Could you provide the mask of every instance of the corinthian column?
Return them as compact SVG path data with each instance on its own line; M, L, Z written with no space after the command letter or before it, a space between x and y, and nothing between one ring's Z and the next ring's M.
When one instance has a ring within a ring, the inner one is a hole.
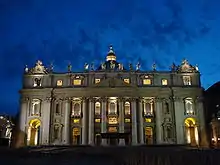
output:
M138 112L139 116L139 137L140 139L139 140L140 144L144 144L144 131L143 133L144 128L143 123L144 123L143 116L143 101L141 97L139 100L139 112L138 110L139 114Z
M94 108L95 106L93 98L90 98L89 103L89 144L92 145L94 144Z
M162 102L161 98L157 98L155 99L156 103L156 107L155 111L156 115L156 142L157 144L161 144L162 142L162 121L161 117L162 111Z
M64 102L64 111L65 109L64 116L65 114L64 121L64 136L63 141L64 139L64 144L69 145L70 143L70 108L71 110L70 106L70 102L69 98L66 98Z
M106 111L107 99L105 98L102 99L102 103L101 118L101 133L106 133L107 129L106 126L106 121L107 123L106 119L107 121ZM102 145L106 145L107 143L107 139L102 139Z
M136 145L137 143L137 118L136 103L136 99L133 98L131 103L132 111L132 145Z
M120 98L119 101L119 133L124 133L124 103L123 98ZM119 139L119 145L125 145L125 139Z
M82 143L83 145L87 144L87 120L86 105L86 100L87 99L83 98L82 105L82 111L83 115L82 124Z

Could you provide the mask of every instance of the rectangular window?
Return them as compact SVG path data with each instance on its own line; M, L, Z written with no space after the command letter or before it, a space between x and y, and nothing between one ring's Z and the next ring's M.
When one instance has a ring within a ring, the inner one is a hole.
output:
M124 78L124 82L128 84L130 83L130 81L127 77L125 80Z
M191 77L189 76L183 76L183 84L186 85L191 85Z
M97 78L96 80L95 78L95 84L100 83L101 80Z
M130 123L130 119L126 118L125 119L125 123Z
M80 85L81 85L82 81L81 83L81 79L74 79L73 81L73 85L77 85L75 86Z
M100 119L95 119L96 124L97 123L100 123Z
M145 118L145 122L150 123L152 122L152 119L148 118Z
M143 85L151 85L152 84L152 80L150 79L143 79Z
M162 85L166 86L167 84L168 86L168 80L166 79L162 79Z
M109 118L109 124L117 124L117 118L116 117L113 117Z
M80 123L80 119L74 119L74 121L72 122L76 123Z
M117 132L117 127L109 127L108 131L111 132Z
M63 85L63 81L61 80L57 80L57 86L62 86Z

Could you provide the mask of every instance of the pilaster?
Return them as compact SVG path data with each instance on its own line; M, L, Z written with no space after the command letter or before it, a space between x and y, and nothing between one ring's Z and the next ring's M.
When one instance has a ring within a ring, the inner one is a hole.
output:
M106 122L107 122L106 110L107 102L107 98L101 98L101 102L102 100L101 105L102 109L101 110L101 133L106 133L107 131L107 126ZM107 140L106 139L102 139L102 145L107 145Z
M42 134L42 139L41 144L46 145L50 144L49 143L50 135L50 120L51 104L51 97L48 97L43 100L41 115L42 113L42 129L44 129L40 132L42 132L41 136Z
M184 102L183 98L177 97L172 98L174 99L174 108L175 114L176 130L176 140L177 144L186 144L185 130L184 119Z
M137 144L137 118L136 103L136 98L132 98L131 101L132 115L132 144L135 145Z
M90 145L94 145L94 115L95 101L93 98L90 98L89 101L89 135L88 140L89 138L89 143Z
M162 144L163 141L162 138L163 140L162 135L163 130L162 127L162 116L163 112L162 105L163 104L162 101L164 101L160 98L156 98L155 101L155 105L156 121L156 143L158 144Z
M119 103L119 133L124 133L124 112L125 114L124 109L124 99L122 98L120 98L118 99ZM123 139L119 139L119 145L125 145L125 140Z
M65 145L69 145L70 143L70 113L71 109L70 104L70 98L65 98L63 106L64 106L64 129L63 138L63 142Z
M198 131L200 135L199 137L201 138L200 141L200 145L203 147L207 147L209 146L207 138L207 133L205 123L204 111L203 98L201 97L197 97L195 101L196 101L196 106L197 104L196 109L198 110L196 110L199 121L198 119L199 130Z
M87 119L86 104L86 98L83 98L82 101L82 111L83 115L82 124L82 144L85 145L87 144Z
M139 98L139 108L138 113L139 111L138 115L139 113L139 142L140 144L144 144L144 128L143 123L144 125L143 112L143 102L142 98Z

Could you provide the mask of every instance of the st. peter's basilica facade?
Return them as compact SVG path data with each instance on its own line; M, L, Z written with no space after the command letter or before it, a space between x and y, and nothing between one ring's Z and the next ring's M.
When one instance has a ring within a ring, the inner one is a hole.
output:
M23 86L20 92L21 98L20 102L21 103L19 129L26 135L21 137L25 145L120 145L141 145L164 144L189 144L195 146L199 146L206 145L206 136L203 107L203 89L200 82L200 74L197 66L190 65L187 60L183 60L180 65L173 64L170 71L157 71L156 64L152 64L152 71L141 71L139 62L135 67L131 64L127 67L116 61L116 56L111 45L110 49L106 57L106 61L97 68L92 64L85 64L83 72L73 72L70 64L66 73L57 73L53 71L53 66L46 68L41 61L37 61L36 65L32 68L25 68L23 80Z

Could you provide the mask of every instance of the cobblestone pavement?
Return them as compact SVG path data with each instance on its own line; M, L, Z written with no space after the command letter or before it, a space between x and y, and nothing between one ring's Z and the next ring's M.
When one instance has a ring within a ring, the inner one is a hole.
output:
M218 160L220 154L220 150L200 149L195 149L183 147L167 146L156 146L148 147L144 146L130 147L97 147L83 146L79 147L69 146L42 146L40 147L28 148L16 149L12 149L0 148L0 165L57 165L94 165L143 165L147 164L148 165L173 165L171 164L178 165L198 165L216 165L220 164L220 160Z

